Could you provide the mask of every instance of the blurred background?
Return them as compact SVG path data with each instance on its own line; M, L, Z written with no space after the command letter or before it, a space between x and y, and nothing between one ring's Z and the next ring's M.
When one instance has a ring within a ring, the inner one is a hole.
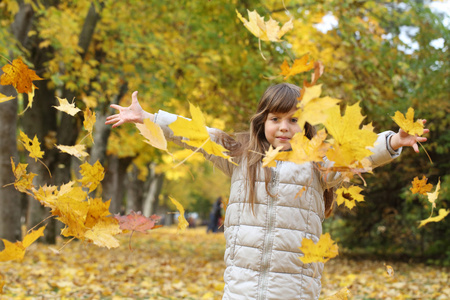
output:
M346 104L360 102L366 123L372 122L376 132L399 129L391 118L397 110L405 113L408 107L414 107L417 117L427 119L429 141L423 145L433 162L429 160L423 149L417 155L409 148L393 163L364 176L367 187L356 177L355 182L364 188L365 200L351 210L339 206L323 226L348 257L388 257L403 260L415 260L442 266L450 266L450 218L418 228L419 221L430 217L431 206L426 197L410 193L412 179L424 176L435 186L440 179L441 186L437 208L448 208L450 204L450 103L449 66L450 2L417 0L405 1L336 0L200 1L107 0L103 1L7 1L0 1L0 50L2 66L19 57L44 80L33 82L37 87L32 108L21 114L28 103L27 95L16 95L12 86L0 86L0 94L17 96L16 100L0 103L0 186L14 182L9 158L29 164L29 170L37 174L34 186L59 185L77 177L81 160L60 152L54 145L86 144L90 156L86 159L92 164L99 160L105 168L106 175L96 195L105 201L111 199L110 212L124 214L132 210L164 216L163 224L171 225L175 218L168 196L176 198L185 208L192 227L204 226L205 233L215 203L220 196L226 202L229 190L229 179L197 153L176 169L170 156L146 144L134 125L127 124L115 129L104 125L106 116L114 113L109 104L130 105L132 92L137 89L142 106L150 112L165 111L189 116L189 102L199 106L206 116L207 125L221 129L230 134L247 130L249 120L263 92L269 85L282 82L279 65L308 53L326 67L321 79L323 94L340 99ZM32 227L47 217L48 212L34 199L9 186L0 189L0 237L13 241L21 239L21 226ZM236 17L236 9L247 19L247 10L256 11L267 20L271 17L283 24L293 17L294 29L286 34L281 43L261 42L262 57L257 40ZM84 138L83 115L70 116L53 108L57 103L57 97L65 98L81 109L89 108L95 112L94 143ZM52 172L51 178L44 166L27 157L28 153L17 143L19 129L32 138L37 136L45 153L43 161ZM54 244L59 233L58 221L50 221L43 242ZM177 163L192 153L169 145ZM290 77L287 81L302 86L309 74Z

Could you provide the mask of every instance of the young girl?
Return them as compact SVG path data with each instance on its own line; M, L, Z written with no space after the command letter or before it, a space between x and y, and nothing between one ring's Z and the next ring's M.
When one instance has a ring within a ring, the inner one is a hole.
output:
M231 176L231 189L225 219L225 230L226 246L225 255L226 269L224 275L225 284L223 299L319 299L323 263L303 264L298 257L303 255L299 249L304 238L317 242L322 234L322 220L331 213L333 199L332 188L340 183L340 173L321 174L315 163L296 164L288 161L277 161L275 168L261 168L262 158L259 153L265 153L271 144L274 148L281 146L284 151L291 150L290 139L302 129L310 139L316 131L307 123L304 128L300 128L294 115L300 91L299 87L291 84L283 83L268 88L262 97L255 115L250 119L250 132L241 134L235 139L216 129L208 129L211 139L225 147L238 164L237 166L222 158L204 153L205 157L211 161L226 174ZM181 138L174 136L168 125L175 121L178 116L161 111L154 115L142 110L137 99L137 92L133 92L131 106L126 108L116 105L110 105L120 112L107 118L106 124L111 124L115 127L127 122L142 123L145 118L149 118L161 126L167 139L188 148ZM401 130L397 133L390 131L379 134L370 158L373 168L389 162L400 154L402 146L411 146L418 152L417 142L425 142L426 138L411 136ZM296 196L303 187L307 187L300 197Z

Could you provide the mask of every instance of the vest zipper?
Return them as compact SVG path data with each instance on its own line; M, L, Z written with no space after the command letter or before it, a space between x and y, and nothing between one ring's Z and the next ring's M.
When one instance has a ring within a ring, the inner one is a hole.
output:
M273 239L273 232L275 221L275 211L276 192L278 187L277 184L279 172L279 168L282 162L277 160L277 165L272 176L272 186L270 190L275 197L270 197L268 205L268 223L267 232L265 236L264 246L262 256L262 262L260 278L260 284L258 292L258 299L261 300L265 299L265 293L267 289L268 281L269 265L270 257L272 253Z

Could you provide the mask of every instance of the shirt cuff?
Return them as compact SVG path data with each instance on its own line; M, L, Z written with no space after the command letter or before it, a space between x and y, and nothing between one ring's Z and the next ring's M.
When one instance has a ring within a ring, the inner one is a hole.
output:
M394 133L392 132L386 136L386 147L389 153L393 156L398 156L402 151L402 147L398 148L400 149L394 150L391 146L390 141Z

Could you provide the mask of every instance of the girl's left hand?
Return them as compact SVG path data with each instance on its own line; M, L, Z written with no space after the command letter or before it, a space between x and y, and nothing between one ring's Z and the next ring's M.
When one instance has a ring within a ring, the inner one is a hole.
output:
M396 150L400 148L400 147L411 146L417 154L419 151L418 142L426 142L427 138L426 137L422 137L415 135L411 135L404 131L404 130L400 129L398 133L391 137L391 145L392 149ZM430 130L425 128L423 132L424 134L430 132L428 131ZM425 124L427 120L422 120L423 124Z

